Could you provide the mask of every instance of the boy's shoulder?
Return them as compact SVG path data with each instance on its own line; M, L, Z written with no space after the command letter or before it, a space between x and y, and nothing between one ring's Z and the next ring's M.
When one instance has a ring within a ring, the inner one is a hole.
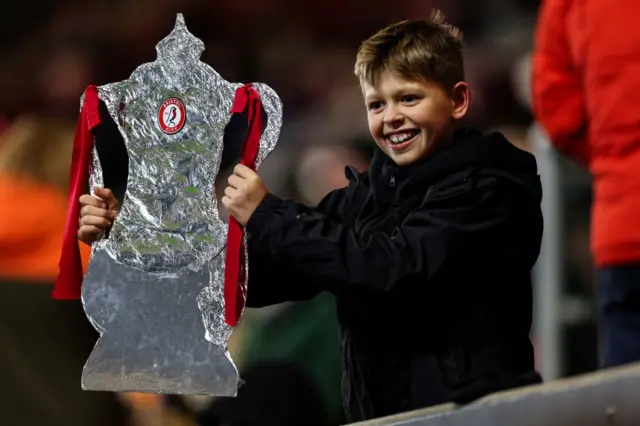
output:
M502 182L507 186L515 185L521 189L534 193L541 192L541 188L535 156L511 143L502 133L494 131L488 132L482 132L477 129L464 127L457 130L454 135L454 143L449 149L435 157L433 162L427 166L425 172L433 176L437 176L436 180L444 185L455 182L472 180L492 180Z

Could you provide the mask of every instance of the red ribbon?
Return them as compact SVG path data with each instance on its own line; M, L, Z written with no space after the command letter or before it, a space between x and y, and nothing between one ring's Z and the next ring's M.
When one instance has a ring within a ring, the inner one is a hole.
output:
M79 198L85 191L88 178L94 142L92 132L100 123L98 89L94 86L90 86L85 90L83 107L77 122L73 148L68 201L68 207L59 266L59 273L56 279L52 296L55 299L80 299L83 274L81 257L77 239L78 221L80 210Z
M244 235L244 229L234 218L230 217L227 237L224 290L225 304L225 318L227 325L236 326L239 321L246 299L246 281ZM259 95L252 85L248 84L237 89L231 113L241 113L247 109L248 129L243 143L241 163L255 171L256 167L256 161L263 124L262 115L262 106Z

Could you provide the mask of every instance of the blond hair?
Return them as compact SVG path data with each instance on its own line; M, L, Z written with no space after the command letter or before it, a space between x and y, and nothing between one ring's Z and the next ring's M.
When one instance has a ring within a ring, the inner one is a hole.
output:
M355 74L361 81L375 86L382 72L388 71L407 79L434 82L446 90L450 89L458 82L464 80L463 45L462 35L459 29L446 23L444 15L436 9L427 20L407 20L392 24L381 30L363 42L358 50L355 65Z
M74 133L74 128L52 120L30 117L24 117L17 120L4 130L0 138L0 172L31 179L46 184L55 186L66 193L68 189Z

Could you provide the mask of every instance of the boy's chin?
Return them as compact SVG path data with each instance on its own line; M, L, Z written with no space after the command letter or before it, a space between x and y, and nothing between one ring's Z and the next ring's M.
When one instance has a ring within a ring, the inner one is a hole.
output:
M398 166L406 166L418 162L426 156L427 154L425 147L424 147L419 144L417 144L406 150L400 152L390 149L386 142L380 142L376 141L379 148Z
M407 166L411 164L416 162L417 160L409 156L405 155L402 155L398 156L392 156L391 158L397 166Z
M397 166L407 166L418 162L426 156L426 153L421 150L416 149L412 149L404 152L399 153L391 151L392 152L386 151L387 154Z

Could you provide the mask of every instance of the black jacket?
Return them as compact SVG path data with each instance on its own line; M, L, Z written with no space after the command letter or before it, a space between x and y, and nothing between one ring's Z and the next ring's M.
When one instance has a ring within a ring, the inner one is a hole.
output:
M491 392L540 381L534 370L533 350L529 337L532 315L532 294L530 272L538 256L542 237L541 188L534 156L513 146L499 133L484 135L471 129L458 129L451 146L418 164L399 168L382 151L377 151L368 172L358 174L348 168L349 186L332 192L314 209L269 195L255 212L247 226L250 237L248 306L257 307L287 301L308 299L325 290L336 296L341 333L344 371L343 394L347 415L352 422L450 401L467 402Z

